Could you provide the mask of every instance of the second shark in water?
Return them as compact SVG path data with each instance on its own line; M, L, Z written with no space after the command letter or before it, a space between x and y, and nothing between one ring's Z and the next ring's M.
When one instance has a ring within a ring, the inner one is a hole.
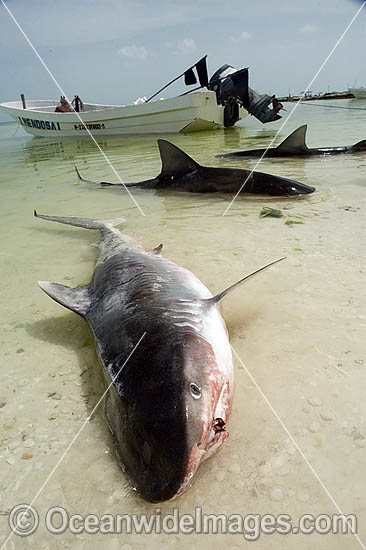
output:
M281 157L300 156L328 155L332 155L344 153L353 153L366 151L366 140L362 140L355 144L350 146L327 147L315 148L308 148L305 141L306 137L307 125L303 125L290 134L282 143L275 148L247 150L218 155L219 158L232 158L243 157L258 158L264 156L271 158Z
M210 193L215 192L236 194L241 188L241 193L281 196L308 194L314 192L315 188L296 181L266 173L234 168L206 167L200 165L183 151L168 141L158 140L159 149L162 163L162 169L159 175L155 178L135 183L127 183L126 187L137 187L151 189L158 189L181 190L196 193ZM75 166L79 181L90 183L96 183L102 186L123 186L123 184L114 184L106 182L92 182L85 180L81 177L77 168Z

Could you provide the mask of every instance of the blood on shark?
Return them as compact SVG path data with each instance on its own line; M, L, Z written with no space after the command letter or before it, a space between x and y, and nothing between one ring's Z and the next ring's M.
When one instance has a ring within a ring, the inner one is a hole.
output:
M247 150L218 155L217 158L258 158L264 156L269 158L299 156L332 155L347 153L354 153L366 151L366 140L362 140L353 145L347 146L331 147L309 148L306 144L306 139L307 125L305 124L298 128L276 147L267 149L261 149Z
M161 256L162 244L149 252L130 237L121 234L116 228L124 219L98 220L38 215L35 211L35 216L46 220L99 231L101 235L100 252L91 283L77 288L70 288L59 284L39 281L39 286L55 301L84 318L91 329L108 390L104 399L105 416L115 442L117 455L133 486L142 498L150 502L161 502L179 496L189 487L200 463L217 451L228 437L227 424L231 408L234 385L234 375L231 349L226 328L218 306L224 296L257 273L283 259L277 260L245 277L214 297L194 274Z
M241 189L241 193L280 196L300 195L314 192L315 188L294 180L266 173L235 168L207 167L201 165L175 145L165 140L159 139L158 143L162 164L161 173L155 178L139 182L126 184L127 187L136 187L149 189L180 190L195 193L211 193L215 192L236 194ZM114 184L106 182L91 182L82 178L77 168L75 167L80 182L94 183L103 187L115 185L120 187L124 184Z

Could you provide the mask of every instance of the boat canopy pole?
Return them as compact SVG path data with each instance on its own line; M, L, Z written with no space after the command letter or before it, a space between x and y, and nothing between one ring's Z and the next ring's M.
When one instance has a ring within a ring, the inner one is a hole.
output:
M194 88L183 93L178 96L181 97L189 94L198 90L202 89L202 86L197 86L199 87Z
M208 79L206 61L207 55L206 55L196 63L186 70L181 74L172 80L146 100L146 104L147 103L172 84L176 81L183 76L185 76L185 83L188 85L195 84L197 81L195 76L192 70L196 67L199 79L201 85L198 89L208 85Z

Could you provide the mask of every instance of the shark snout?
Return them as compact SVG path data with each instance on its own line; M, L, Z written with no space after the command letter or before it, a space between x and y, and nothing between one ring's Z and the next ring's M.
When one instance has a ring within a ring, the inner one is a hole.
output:
M312 193L316 190L315 187L309 186L305 184L298 182L294 181L290 181L290 183L288 189L288 194L291 195L297 195L308 194Z

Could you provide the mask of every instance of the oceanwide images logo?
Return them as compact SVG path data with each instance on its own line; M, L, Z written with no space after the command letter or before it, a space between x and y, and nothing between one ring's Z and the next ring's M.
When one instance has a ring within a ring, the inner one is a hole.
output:
M172 513L162 514L160 508L156 508L153 514L104 514L100 516L93 514L70 514L64 507L54 506L49 509L43 519L43 524L49 533L59 535L68 532L72 534L151 534L242 534L246 540L258 540L262 534L267 535L275 533L282 534L310 534L314 533L323 534L348 534L355 535L357 531L357 519L355 515L336 514L332 515L322 514L315 516L308 514L302 515L297 521L293 520L289 514L282 514L275 516L271 514L249 514L245 515L237 514L210 514L202 512L202 508L197 507L194 514L182 514L178 508L174 508ZM9 516L9 525L13 533L22 537L32 535L40 526L40 518L38 512L32 505L24 504L19 504L12 509Z
M20 536L28 536L34 533L37 529L39 525L39 517L38 513L35 508L30 505L26 504L19 504L12 509L9 516L9 525L12 531L16 534Z

